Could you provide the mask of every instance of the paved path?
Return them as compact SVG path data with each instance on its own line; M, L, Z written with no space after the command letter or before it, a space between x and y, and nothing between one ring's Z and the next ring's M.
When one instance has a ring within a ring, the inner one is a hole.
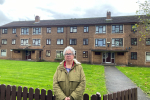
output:
M114 66L105 66L105 70L106 82L106 86L109 93L111 93L119 91L128 89L132 88L137 87L132 81L121 72ZM149 99L145 93L143 93L143 92L139 87L138 90L138 100L150 100L150 97Z

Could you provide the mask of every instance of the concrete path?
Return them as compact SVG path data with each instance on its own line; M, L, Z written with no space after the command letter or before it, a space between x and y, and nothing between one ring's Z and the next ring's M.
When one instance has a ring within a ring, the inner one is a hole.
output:
M132 88L137 87L132 81L121 72L114 66L105 66L105 70L106 82L106 86L109 93L111 93L124 90ZM150 98L148 98L146 94L139 88L138 89L138 100L150 100Z

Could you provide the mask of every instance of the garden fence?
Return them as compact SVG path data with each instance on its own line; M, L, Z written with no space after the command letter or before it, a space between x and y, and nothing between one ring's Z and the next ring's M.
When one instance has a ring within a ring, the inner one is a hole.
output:
M22 89L22 88L20 85L17 89L16 86L12 86L8 85L7 86L3 84L4 85L0 85L0 100L55 100L55 96L53 96L53 94L51 90L49 90L48 89L47 94L45 89L42 89L41 92L39 88L35 89L35 93L33 88L29 88L29 92L28 93L28 88L26 87L23 88L23 92ZM133 88L131 89L127 89L129 90L122 91L115 93L104 95L103 96L103 100L137 100L137 88ZM96 95L92 95L89 99L89 95L88 94L84 94L83 99L83 100L101 100L101 96L100 93L96 93Z

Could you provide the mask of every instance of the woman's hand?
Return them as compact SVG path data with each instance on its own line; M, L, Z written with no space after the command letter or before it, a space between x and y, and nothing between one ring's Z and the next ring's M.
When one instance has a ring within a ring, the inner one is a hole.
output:
M70 100L70 97L66 97L65 100Z

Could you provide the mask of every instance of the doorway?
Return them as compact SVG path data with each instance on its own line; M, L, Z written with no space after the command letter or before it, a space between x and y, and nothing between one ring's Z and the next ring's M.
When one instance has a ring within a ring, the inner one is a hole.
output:
M103 63L114 63L115 57L114 58L114 53L112 52L103 52Z
M26 51L26 60L31 60L31 51Z

